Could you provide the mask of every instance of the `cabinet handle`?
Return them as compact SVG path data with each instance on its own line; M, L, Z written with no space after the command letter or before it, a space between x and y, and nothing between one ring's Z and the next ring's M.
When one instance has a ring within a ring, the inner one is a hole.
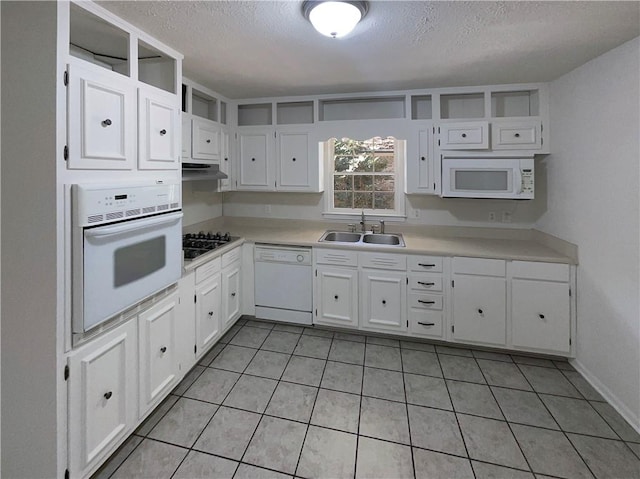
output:
M224 158L224 161L228 161L228 158Z
M519 133L515 133L514 137L515 136L517 139L518 137L519 139L520 135Z
M160 348L161 353L165 353L167 351L167 347L165 346L164 346Z
M418 266L425 267L429 267L429 268L437 266L434 264L430 264L418 263Z
M424 282L418 281L417 283L424 286L433 286L436 284L433 282Z
M251 161L254 162L255 162L255 158L251 158Z
M208 143L211 143L211 141L212 140L208 139L207 138L206 143L210 144Z
M418 302L424 304L435 304L435 301L427 301L418 299Z
M461 134L462 138L466 138L467 134L466 136L466 133L463 133Z
M478 309L477 311L481 316L483 314L483 310L482 309Z
M423 155L421 158L421 161L425 161L426 159Z
M419 322L419 320L417 324L424 326L435 326L435 323L429 323Z
M167 130L165 129L161 129L163 130L159 130L161 131L159 132L161 136L164 136L167 132Z
M295 162L296 160L295 156L293 159L292 157L292 161Z
M230 294L232 295L230 296L235 297L236 295L236 293L234 292Z
M101 122L102 126L106 126L105 127L112 125L112 121L111 120L107 118Z
M107 400L109 400L112 396L113 395L112 391L108 391L108 392L104 394L104 398Z
M212 311L208 312L209 317L210 316L213 316L214 312Z
M386 300L382 300L382 304L385 305L386 305Z
M545 319L545 315L543 314L539 314L539 318L542 320Z
M337 295L335 295L334 298L336 300L338 300L339 296Z

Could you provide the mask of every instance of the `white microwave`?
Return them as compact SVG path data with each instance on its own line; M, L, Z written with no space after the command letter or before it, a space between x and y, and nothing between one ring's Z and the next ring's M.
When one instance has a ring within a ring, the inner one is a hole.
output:
M480 158L442 158L442 197L494 198L499 199L534 199L534 158L505 158L501 157L493 158L484 157Z

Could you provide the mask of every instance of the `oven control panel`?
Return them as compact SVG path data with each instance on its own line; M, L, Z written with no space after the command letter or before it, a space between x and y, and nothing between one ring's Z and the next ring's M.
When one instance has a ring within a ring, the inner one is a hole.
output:
M91 226L167 212L181 210L181 183L153 183L149 184L123 185L95 185L91 184L77 185L72 185L71 191L73 210L73 221L75 226Z

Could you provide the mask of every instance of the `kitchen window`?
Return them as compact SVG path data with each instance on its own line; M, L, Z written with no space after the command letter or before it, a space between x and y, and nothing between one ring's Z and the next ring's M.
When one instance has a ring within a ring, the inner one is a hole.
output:
M324 143L328 166L326 182L327 213L348 214L359 214L363 209L365 213L386 216L404 216L403 180L402 170L404 154L404 141L389 137L374 137L364 140L345 138L333 138Z

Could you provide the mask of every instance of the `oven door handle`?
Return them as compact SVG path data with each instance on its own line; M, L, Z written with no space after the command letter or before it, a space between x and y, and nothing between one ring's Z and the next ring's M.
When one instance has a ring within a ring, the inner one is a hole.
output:
M113 226L108 226L85 230L84 234L87 237L105 238L104 237L116 235L144 228L148 228L175 222L183 217L183 213L179 212L180 213L173 213L160 216L155 216L147 219L135 220L126 223Z

